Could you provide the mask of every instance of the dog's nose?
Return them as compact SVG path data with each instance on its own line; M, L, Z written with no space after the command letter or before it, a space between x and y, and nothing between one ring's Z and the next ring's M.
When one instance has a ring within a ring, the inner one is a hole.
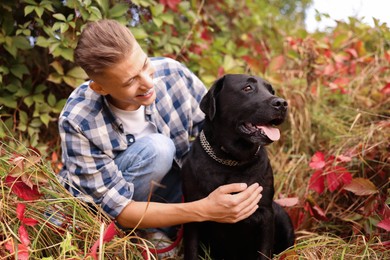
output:
M271 105L275 108L279 110L286 110L288 106L288 105L287 101L282 98L276 98L271 101Z

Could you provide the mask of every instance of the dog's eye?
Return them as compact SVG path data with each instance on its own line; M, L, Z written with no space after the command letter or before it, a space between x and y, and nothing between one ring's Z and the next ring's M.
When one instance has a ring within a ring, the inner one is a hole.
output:
M245 92L249 92L253 90L253 87L250 85L246 85L242 90Z

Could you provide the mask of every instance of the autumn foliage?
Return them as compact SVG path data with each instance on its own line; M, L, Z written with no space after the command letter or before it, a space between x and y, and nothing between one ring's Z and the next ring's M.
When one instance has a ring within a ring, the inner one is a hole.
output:
M36 259L96 259L100 257L131 259L151 258L153 245L137 236L135 230L126 233L116 228L103 212L95 210L70 196L57 181L55 175L62 166L57 129L57 118L67 96L85 78L85 74L73 63L73 52L79 33L86 22L104 18L115 19L127 24L149 56L169 56L186 64L209 87L216 78L226 73L251 73L263 77L272 83L278 94L286 99L289 105L288 121L281 127L281 139L268 147L275 174L275 200L286 208L293 221L297 236L296 246L278 259L288 256L304 259L385 259L389 257L390 241L389 175L390 169L390 28L376 20L372 28L354 17L324 32L308 33L303 26L303 12L294 12L298 4L304 9L310 1L180 1L176 0L106 1L41 1L26 0L1 2L0 11L5 14L0 20L0 222L0 258Z

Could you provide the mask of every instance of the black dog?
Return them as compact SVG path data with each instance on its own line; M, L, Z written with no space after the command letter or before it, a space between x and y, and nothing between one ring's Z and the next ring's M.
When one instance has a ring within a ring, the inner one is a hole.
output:
M200 107L206 115L203 130L194 143L182 167L183 189L185 201L193 201L206 197L219 186L231 183L244 182L250 185L257 182L263 187L262 198L259 203L259 209L248 218L235 224L225 224L213 222L191 223L184 225L184 259L198 259L198 253L205 251L199 246L203 244L210 252L212 259L268 259L293 245L294 241L294 232L290 218L283 208L273 202L274 190L273 172L264 146L278 140L280 136L279 130L272 126L282 124L287 114L287 102L283 99L275 96L271 85L259 77L240 74L226 75L216 81L201 102Z

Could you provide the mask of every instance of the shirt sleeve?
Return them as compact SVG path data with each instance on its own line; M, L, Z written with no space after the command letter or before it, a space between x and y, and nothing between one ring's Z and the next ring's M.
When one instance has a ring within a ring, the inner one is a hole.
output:
M101 151L91 140L91 138L87 138L81 126L66 118L60 118L59 126L62 142L64 169L61 173L62 181L69 189L74 196L82 198L85 197L93 199L95 203L99 204L105 212L113 218L116 218L127 204L131 201L134 190L133 184L126 181L114 162L112 157ZM99 135L98 128L93 135Z
M207 90L204 84L203 83L194 73L190 72L192 80L192 84L189 88L192 98L191 107L192 105L192 127L190 135L191 139L197 137L202 128L205 115L203 111L200 108L200 103L205 94L206 94Z

